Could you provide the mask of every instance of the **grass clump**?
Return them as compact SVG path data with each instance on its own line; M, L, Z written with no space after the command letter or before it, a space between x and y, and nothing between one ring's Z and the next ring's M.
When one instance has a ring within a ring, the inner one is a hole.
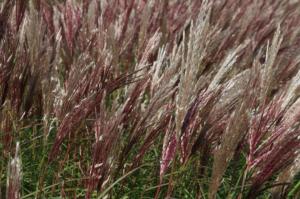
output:
M213 1L139 0L61 0L1 0L0 6L0 197L12 199L31 198L206 198L299 198L300 97L299 40L300 5L299 1L285 0L276 1L228 0Z

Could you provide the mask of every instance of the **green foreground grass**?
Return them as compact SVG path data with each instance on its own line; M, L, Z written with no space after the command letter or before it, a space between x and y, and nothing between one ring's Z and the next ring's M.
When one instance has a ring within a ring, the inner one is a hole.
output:
M48 137L43 136L43 129L38 125L24 128L15 135L19 138L21 148L22 170L22 182L21 191L22 199L38 198L61 198L61 194L67 198L84 198L86 191L84 188L84 179L88 169L87 165L91 164L91 160L87 159L90 156L92 139L81 140L77 140L70 146L78 146L85 159L80 159L80 157L67 157L62 154L76 154L76 149L68 148L68 143L64 143L60 156L53 163L48 164L47 155L54 141L56 125L53 121ZM157 189L160 186L161 190L159 198L164 198L170 188L169 183L173 185L172 198L189 199L197 198L197 193L200 193L203 198L207 198L209 180L200 176L199 171L199 162L195 158L190 160L186 165L178 167L178 160L171 165L172 169L164 177L164 182L159 185L159 165L161 146L159 141L152 146L151 150L147 152L140 167L131 170L123 171L116 175L111 184L100 192L94 192L92 198L110 198L123 199L140 198L149 199L154 197ZM247 194L247 184L243 184L243 179L246 160L242 153L240 156L235 158L240 160L238 161L234 160L227 170L218 193L217 198L221 199L226 198L236 198ZM1 189L5 191L7 163L9 158L0 159ZM297 198L299 194L299 177L297 177L289 194L289 198ZM263 199L271 197L270 191L272 187L266 187L261 193L259 198ZM203 176L210 176L210 164L205 169L208 175ZM128 162L132 161L133 157L129 157ZM4 194L2 190L2 198L5 198Z

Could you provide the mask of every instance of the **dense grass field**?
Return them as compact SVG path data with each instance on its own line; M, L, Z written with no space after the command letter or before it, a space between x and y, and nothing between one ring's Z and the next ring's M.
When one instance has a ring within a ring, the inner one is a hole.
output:
M256 199L300 199L300 1L296 0L48 0L0 0L0 199L56 199L60 198L113 199Z

